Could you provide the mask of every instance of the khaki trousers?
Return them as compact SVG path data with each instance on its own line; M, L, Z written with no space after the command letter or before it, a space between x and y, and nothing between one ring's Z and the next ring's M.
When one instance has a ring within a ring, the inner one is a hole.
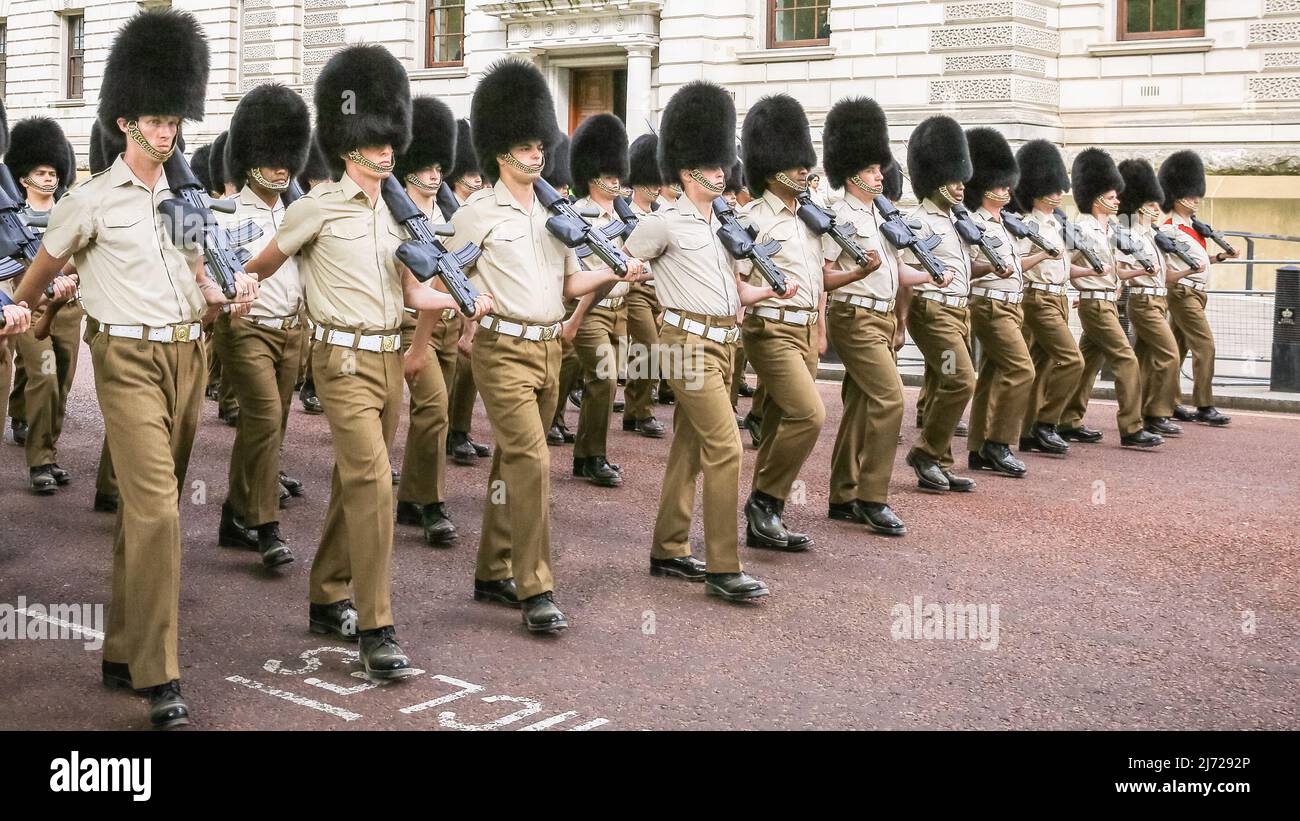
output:
M733 356L734 362L729 384L729 396L733 409L738 405L740 385L745 380L745 370L748 360L744 352L743 343L737 343L734 347Z
M11 337L10 350L12 381L12 389L8 389L8 382L6 382L6 389L8 400L8 412L11 419L26 420L25 399L25 393L27 380L26 369L21 350L16 338Z
M242 318L231 319L226 315L218 319L214 340L222 352L224 380L233 386L240 411L229 467L228 499L232 508L252 527L279 521L279 475L281 463L281 450L301 354L303 331L300 327L286 330L268 328Z
M641 420L653 415L651 392L658 378L650 378L652 374L651 363L657 361L656 347L659 342L659 331L658 318L662 311L654 288L644 283L636 283L631 286L626 298L626 317L628 333L630 339L628 367L629 371L624 390L625 407L624 418L630 420Z
M51 335L43 340L37 340L31 331L14 338L19 355L24 363L25 382L22 407L29 429L25 448L28 468L57 462L57 446L63 426L66 401L74 379L81 345L81 321L85 313L77 304L67 304L56 314Z
M329 604L349 598L348 590L350 582L360 630L370 630L393 625L390 598L394 519L393 491L388 453L397 427L403 400L402 356L399 351L381 352L361 351L318 342L314 347L312 367L317 391L329 422L335 455L330 500L320 545L310 571L309 596L312 603Z
M181 554L180 504L205 386L205 350L202 342L166 343L119 338L98 332L90 345L96 386L109 444L115 453L120 504L115 524L112 593L105 633L104 660L128 665L134 687L147 688L179 678L177 641Z
M474 378L473 370L467 359L461 358L456 369L455 383L451 389L449 419L449 430L462 433L469 433L472 425L473 412L478 393Z
M575 459L607 455L608 428L617 386L617 371L619 336L617 330L620 323L624 322L624 310L593 306L586 315L575 336L574 348L580 364L579 383L584 391L573 454ZM566 396L561 394L561 403Z
M762 405L754 405L762 419L759 445L752 485L754 490L781 501L787 498L802 466L815 446L827 413L815 384L818 360L818 333L816 325L800 326L765 319L752 314L744 319L742 335L745 352L765 388Z
M904 402L902 381L895 362L892 344L897 321L895 315L831 300L827 307L827 333L846 370L841 387L843 413L831 456L830 499L833 504L857 500L885 504L903 416Z
M1022 333L1028 347L1035 375L1020 434L1028 438L1035 423L1057 424L1078 383L1083 367L1083 360L1069 325L1069 297L1064 294L1056 295L1027 287L1022 305L1023 313Z
M1115 376L1115 389L1118 402L1117 423L1121 436L1135 433L1142 428L1141 407L1141 387L1137 360L1119 320L1116 302L1096 299L1080 299L1078 312L1083 331L1079 346L1084 362L1084 367L1074 394L1063 414L1061 424L1067 428L1078 428L1082 423L1096 378L1103 361L1109 363Z
M550 566L550 460L545 431L555 415L562 356L559 340L532 342L481 328L476 332L471 359L474 376L491 424L495 443L478 553L476 578L487 582L514 577L520 600L555 589Z
M1129 293L1127 303L1127 316L1136 338L1132 348L1138 359L1142 398L1142 416L1169 418L1173 413L1175 396L1178 391L1179 374L1178 345L1166 316L1167 306L1165 297Z
M1192 355L1193 385L1192 400L1196 408L1214 406L1213 381L1215 369L1215 343L1205 310L1208 295L1204 292L1175 284L1169 289L1168 302L1169 314L1178 353L1177 367L1179 370L1189 351ZM1170 392L1176 405L1181 396L1180 379L1175 379Z
M432 337L428 345L428 365L414 378L407 381L409 392L409 424L397 497L398 501L423 505L445 501L446 447L448 428L448 396L440 354ZM409 351L415 329L413 322L404 326L402 332L402 350Z
M3 439L3 432L2 428L8 412L10 399L10 388L14 370L14 342L11 336L0 337L0 439Z
M956 425L974 391L975 377L969 349L969 309L950 307L918 296L909 303L908 331L924 357L927 377L931 381L927 389L923 411L923 427L912 451L938 463L945 469L954 466L951 443Z
M663 362L670 364L667 374L676 398L672 438L653 535L651 557L661 559L691 555L689 534L695 502L697 477L703 472L703 518L707 573L739 572L737 509L743 448L727 392L735 346L711 341L666 324L659 330ZM684 316L719 327L734 327L734 317L713 318L684 312Z
M1016 446L1035 377L1035 370L1022 332L1023 316L1021 306L983 297L971 297L970 314L972 333L981 343L981 357L975 391L973 395L967 448L972 452L978 452L986 441Z
M96 493L108 496L118 496L118 489L116 477L111 458L111 452L106 433L102 441L96 481ZM87 314L83 339L88 346L92 344L95 337L99 332L100 323L95 319Z

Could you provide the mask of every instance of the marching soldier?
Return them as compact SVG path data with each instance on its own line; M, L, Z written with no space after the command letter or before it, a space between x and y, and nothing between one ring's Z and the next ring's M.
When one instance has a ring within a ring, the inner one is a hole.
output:
M50 336L39 341L32 331L15 337L16 354L15 369L22 373L15 383L16 401L10 401L14 417L23 419L27 427L24 443L31 491L47 495L70 481L70 473L56 463L67 398L75 375L80 346L82 309L74 303L54 312ZM5 160L25 199L19 217L28 224L46 217L75 177L75 158L69 156L66 137L57 122L47 118L30 118L13 125ZM33 315L33 324L40 319L42 311Z
M381 45L355 45L336 53L318 76L313 96L320 147L336 171L341 168L338 181L319 184L288 208L273 241L249 264L249 271L268 278L297 254L315 339L313 374L331 430L335 458L330 505L310 576L309 630L360 643L360 657L367 675L384 680L410 675L410 660L396 640L390 596L393 537L393 492L388 454L403 404L403 371L400 337L403 305L435 312L455 305L451 297L421 285L394 257L407 233L393 217L380 193L383 181L392 172L394 155L406 149L412 135L409 82L401 64ZM492 300L484 295L476 309L484 314Z
M743 341L738 339L734 347L733 358L733 367L729 387L729 395L733 410L736 416L738 428L745 429L745 418L738 413L738 401L740 396L753 397L754 391L745 380L745 372L748 361L744 351ZM727 173L723 198L731 208L739 212L742 207L740 200L742 192L747 193L743 164L738 160ZM744 315L742 311L737 317L738 325L743 323ZM761 420L756 420L756 425L761 425Z
M742 149L748 187L756 199L744 211L757 230L757 241L778 240L781 248L772 258L787 278L800 284L792 295L766 299L749 307L742 328L744 349L765 390L764 402L753 412L763 420L750 497L745 504L747 546L794 551L806 550L815 543L811 536L786 529L783 509L802 465L815 446L826 412L815 384L820 340L819 317L823 285L822 258L821 238L796 217L797 197L807 190L807 176L816 159L804 110L793 97L779 94L762 98L747 113L742 130ZM736 262L737 272L745 279L751 279L750 262Z
M316 392L311 367L311 353L314 347L314 340L310 332L309 319L304 302L304 309L301 315L300 325L305 329L302 338L301 361L296 389L304 412L310 415L318 415L324 412ZM307 164L298 176L299 185L304 193L309 191L316 185L333 180L328 162L322 152L313 129L310 141Z
M523 622L531 633L548 633L567 628L567 619L554 601L550 557L550 486L546 423L553 419L559 398L560 334L565 299L576 299L615 282L618 276L605 267L581 270L575 253L547 231L548 210L536 199L533 186L549 154L561 148L552 99L542 74L529 64L507 58L488 68L471 101L472 140L484 176L493 186L477 192L453 217L452 251L474 242L483 251L473 269L474 278L495 297L494 313L467 327L474 377L492 425L495 445L479 546L474 598L522 607ZM640 265L630 259L628 273L639 274Z
M1071 277L1080 297L1078 312L1083 331L1079 347L1085 364L1073 396L1063 414L1061 435L1065 440L1092 443L1102 440L1101 432L1083 426L1083 420L1097 374L1104 359L1111 367L1115 376L1115 389L1119 407L1117 417L1122 447L1148 448L1163 445L1163 438L1146 430L1143 425L1141 388L1137 360L1119 320L1116 301L1121 279L1133 276L1137 272L1115 260L1110 219L1119 209L1119 192L1123 189L1124 181L1110 156L1099 148L1083 150L1075 159L1071 174L1074 198L1081 215L1077 222L1079 230L1096 251L1104 267L1101 275L1083 264L1083 254L1078 249Z
M404 370L410 396L410 420L397 495L397 523L422 527L426 543L433 546L449 545L458 535L445 507L446 445L448 410L448 396L442 360L447 338L461 330L460 313L452 307L436 312L422 312L417 317L408 309L402 324L402 345L405 356ZM435 226L449 221L434 201L442 185L443 168L450 169L455 159L457 131L455 117L444 102L423 95L412 100L412 142L406 151L397 156L394 171L415 203ZM453 337L451 355L456 356Z
M1022 146L1015 157L1022 176L1015 191L1017 202L1027 210L1024 221L1061 250L1054 256L1040 250L1028 239L1018 240L1017 250L1021 257L1025 282L1022 331L1028 345L1035 374L1021 428L1019 451L1063 455L1069 451L1069 445L1057 432L1061 417L1082 372L1083 360L1069 325L1070 300L1066 288L1076 266L1081 274L1087 269L1073 264L1069 254L1064 251L1064 229L1056 215L1064 194L1070 189L1070 181L1060 151L1047 140L1033 140Z
M478 395L468 354L455 347L464 333L465 321L458 312L453 328L449 328L448 333L455 333L457 342L451 342L451 352L458 355L453 359L448 359L445 348L440 348L440 361L444 363L444 374L450 393L449 429L447 452L458 465L473 465L477 459L491 456L491 447L472 440L471 431L473 411ZM461 119L457 125L455 163L448 177L458 204L463 206L470 196L483 188L483 178L473 146L471 125L467 120ZM448 379L452 374L448 369L448 362L455 362L454 379ZM443 214L449 218L453 215Z
M231 427L237 427L239 409L234 388L230 379L223 378L224 362L224 351L222 345L210 344L208 365L209 374L206 395L218 402L218 418ZM233 198L238 192L239 186L227 167L226 158L229 130L222 132L215 140L208 155L208 173L206 182L219 198ZM229 321L229 316L221 316L209 330L208 339L210 343L215 338L218 328Z
M1175 152L1161 164L1158 180L1164 191L1163 209L1168 215L1161 230L1186 238L1190 254L1198 263L1192 267L1174 255L1167 256L1167 278L1171 286L1168 295L1170 321L1178 347L1178 368L1190 351L1192 355L1194 412L1179 403L1181 396L1180 380L1175 380L1171 392L1175 403L1174 414L1179 421L1195 421L1218 427L1227 425L1232 419L1215 408L1213 398L1213 381L1216 355L1213 334L1205 313L1209 265L1238 257L1239 251L1208 253L1207 240L1194 229L1192 221L1206 191L1205 173L1201 158L1193 150Z
M726 171L735 163L735 110L730 94L718 85L696 80L676 92L663 111L657 155L663 174L680 184L684 192L673 207L663 207L645 216L626 244L627 252L651 261L664 314L660 331L661 361L672 364L668 375L677 396L673 435L654 529L650 565L650 574L705 582L705 594L743 602L769 594L767 584L744 573L739 557L735 514L742 461L742 448L727 394L733 348L737 335L736 316L741 307L775 296L770 288L747 284L733 273L732 261L716 236L717 224L710 204L723 190ZM703 473L703 513L706 562L692 557L690 534L698 474ZM798 293L798 281L791 281L791 296Z
M1144 424L1148 431L1164 436L1182 434L1182 427L1171 421L1179 377L1177 343L1167 319L1166 262L1154 243L1154 232L1161 217L1160 206L1164 197L1154 170L1148 160L1130 159L1120 163L1118 168L1124 180L1124 188L1120 200L1120 220L1143 245L1146 256L1155 269L1153 273L1142 272L1127 281L1127 317L1135 336L1133 348L1138 359ZM1136 270L1140 265L1134 257L1120 253L1116 258Z
M69 259L74 259L85 309L101 323L91 346L97 389L122 497L115 532L113 590L104 645L103 680L106 686L132 688L149 693L151 723L160 728L188 723L189 708L180 691L177 655L180 549L179 500L202 400L205 366L199 323L206 306L225 304L226 298L205 272L199 252L174 246L168 227L154 216L159 203L172 197L162 165L175 149L181 120L202 118L208 71L208 50L202 27L187 12L141 11L122 27L108 56L100 92L98 118L104 134L123 134L124 151L107 170L82 184L55 207L40 250L16 296L31 305ZM256 280L237 274L237 315L257 296Z
M880 260L880 266L864 278L831 293L827 313L827 334L846 369L841 389L843 412L832 453L828 518L866 524L872 531L885 535L904 535L907 528L888 504L888 490L903 417L903 386L894 358L899 287L917 286L930 278L927 273L902 263L901 254L883 240L880 231L881 218L873 200L885 191L883 169L893 163L885 114L874 100L858 97L839 100L827 116L823 132L824 164L829 186L845 191L833 210L839 223L854 226L857 244ZM823 240L826 272L853 267L853 259L828 237Z
M608 426L616 392L619 330L628 322L625 304L630 285L619 281L603 298L596 300L594 294L583 297L569 321L577 325L573 345L580 363L578 385L583 394L574 448L573 475L585 479L598 486L615 487L622 485L622 474L607 461ZM621 180L628 176L628 142L623 123L613 114L598 114L584 120L575 131L571 140L570 153L574 192L580 198L575 206L581 210L596 209L600 215L590 220L597 228L606 225L614 218L614 198L621 196Z
M981 345L981 360L972 401L968 443L968 464L971 470L987 470L1019 479L1027 474L1026 466L1009 449L1016 443L1035 371L1022 332L1023 273L1013 238L1003 224L1001 214L1019 177L1019 169L1005 138L993 128L975 128L966 133L974 171L963 198L972 208L972 218L988 235L1001 241L995 247L1007 267L999 270L983 258L972 258L970 313L972 332Z
M923 410L917 410L923 424L917 441L905 458L915 471L920 489L963 492L973 491L976 481L953 473L952 438L963 411L974 390L975 377L969 351L969 317L968 304L971 261L969 249L956 232L950 207L963 201L965 185L973 173L966 137L959 124L947 116L934 116L918 124L908 143L907 163L913 190L920 202L908 218L921 223L924 236L938 235L941 241L932 251L954 275L942 287L931 280L914 286L907 308L907 328L924 357L928 384ZM919 268L915 254L907 252L904 261Z
M228 498L223 506L218 541L225 546L250 547L259 551L264 567L276 567L293 561L293 554L278 530L281 486L287 478L280 469L281 450L302 349L299 319L303 300L301 275L292 257L261 287L259 297L245 317L218 320L213 340L223 362L223 382L232 386L240 412L229 467ZM306 163L311 135L309 113L305 102L289 87L273 83L258 86L243 96L232 116L222 164L243 184L236 198L236 210L227 223L250 221L262 229L262 236L245 246L254 255L271 243L286 214L281 196Z
M666 432L665 426L655 418L652 401L653 388L658 381L655 354L658 344L658 318L662 311L655 292L655 282L651 280L630 285L626 298L627 324L630 343L629 348L628 376L624 392L625 405L622 426L624 431L634 431L647 438L662 438ZM645 134L633 141L629 150L628 183L634 191L629 205L638 216L643 218L660 207L656 201L662 187L662 179L656 158L658 139L655 134Z
M562 352L561 367L559 378L559 397L552 423L547 435L549 445L556 446L575 443L577 436L568 427L565 419L567 406L570 401L580 408L581 365L574 343L580 321L574 321L574 313L579 306L579 300L568 300L566 304L566 310L560 339ZM569 138L561 132L557 145L548 155L541 175L558 193L571 200L572 175ZM611 466L613 473L619 472Z

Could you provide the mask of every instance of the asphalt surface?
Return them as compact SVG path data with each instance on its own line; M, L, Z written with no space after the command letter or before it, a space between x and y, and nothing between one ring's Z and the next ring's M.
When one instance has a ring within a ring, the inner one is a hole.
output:
M818 541L805 555L741 549L747 570L770 583L773 595L753 605L732 605L704 597L702 586L647 574L649 541L669 443L622 432L613 417L609 457L625 467L621 489L596 488L571 476L571 446L552 449L554 559L558 599L572 626L559 637L530 637L515 610L472 602L470 592L489 463L449 469L449 508L462 536L453 549L426 548L416 528L397 527L393 595L398 637L423 675L378 687L351 675L360 665L335 643L307 633L307 576L326 508L332 457L326 419L304 415L295 400L284 467L308 486L283 514L282 529L299 559L281 572L262 571L254 553L216 547L216 533L233 431L217 420L215 403L206 402L188 480L206 483L206 503L196 504L193 483L182 499L184 554L180 636L182 680L198 728L803 729L807 728L1196 729L1300 728L1300 570L1296 534L1300 418L1242 412L1226 430L1195 425L1154 453L1119 449L1112 403L1094 402L1087 421L1107 434L1102 445L1075 445L1067 459L1028 455L1029 477L1020 481L982 473L974 494L920 493L899 449L890 500L910 530L903 539L869 535L863 527L825 519L829 460L840 409L837 384L821 384L829 418L817 448L802 471L806 500L790 499L786 520ZM73 603L109 601L112 516L90 511L101 430L88 357L84 350L59 459L74 481L52 498L30 495L20 447L0 444L0 487L5 525L0 534L0 605ZM60 640L0 639L0 729L141 729L147 727L144 700L99 685L100 654L80 636ZM910 639L897 605L912 607L972 603L984 615L984 635ZM915 391L910 389L903 434L912 441ZM480 441L491 437L480 403L473 432ZM747 447L741 493L747 493L755 451ZM393 451L400 459L404 422Z

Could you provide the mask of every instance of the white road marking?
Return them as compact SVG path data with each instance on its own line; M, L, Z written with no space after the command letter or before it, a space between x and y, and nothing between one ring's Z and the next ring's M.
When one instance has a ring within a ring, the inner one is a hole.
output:
M572 731L586 731L609 723L609 720L602 718L598 718L575 727L569 729Z
M569 711L542 720L538 722L519 728L519 731L537 731L544 730L555 725L563 722L578 715L577 711Z
M362 718L362 715L348 710L282 690L236 675L226 677L226 680L266 694L340 718L346 721L352 721Z
M513 723L541 711L542 705L535 700L514 696L501 695L485 697L481 699L484 703L511 702L525 705L522 709L503 717L481 724L465 724L456 719L455 711L446 711L439 714L439 723L446 728L466 731L483 731L494 730Z
M17 608L14 612L22 614L30 618L45 622L58 627L79 632L88 637L102 641L105 637L104 633L84 626L40 613L31 611L27 608Z
M412 714L424 711L436 706L458 699L472 693L481 692L485 687L450 677L441 675L433 675L432 678L455 687L461 688L459 692L452 693L432 700L400 709L402 714Z

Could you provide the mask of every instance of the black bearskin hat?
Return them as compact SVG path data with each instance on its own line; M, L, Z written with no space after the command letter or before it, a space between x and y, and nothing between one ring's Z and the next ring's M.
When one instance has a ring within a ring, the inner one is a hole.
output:
M768 179L777 173L789 169L803 167L811 169L818 161L813 146L807 118L800 103L788 94L777 94L761 98L747 113L742 128L742 151L748 187L754 197L762 196L767 187Z
M904 178L901 167L897 161L893 161L884 169L883 178L883 195L892 202L898 202L902 198L904 190Z
M299 183L304 192L309 191L313 181L333 180L332 170L317 140L317 135L314 129L309 142L309 148L306 163L302 171L298 176Z
M255 87L243 96L233 113L229 128L224 160L227 172L237 186L242 185L249 171L258 168L286 168L292 178L297 175L306 163L311 137L310 117L306 103L296 92L284 85L270 83Z
M1117 167L1124 181L1123 193L1120 199L1120 214L1134 215L1147 202L1163 203L1164 193L1157 179L1156 173L1150 162L1144 159L1130 159L1122 161Z
M917 125L908 141L907 150L907 167L913 190L919 200L934 195L942 186L955 181L968 182L973 174L966 137L960 125L950 117L939 115L928 118Z
M229 138L229 131L223 131L213 142L208 158L209 176L208 182L212 185L212 190L220 195L224 193L227 182L238 186L235 179L229 175L225 160L227 143Z
M573 134L569 153L575 193L582 198L588 195L590 180L606 175L613 175L622 180L629 175L628 143L626 131L621 120L613 114L604 113L590 116L580 124Z
M494 184L499 177L498 155L508 154L515 145L532 140L541 140L547 165L555 162L568 166L567 145L561 147L558 140L562 135L558 126L552 97L542 73L533 65L514 59L502 59L491 65L474 92L471 103L472 140L481 173L488 182Z
M336 179L341 177L344 165L342 157L353 149L391 144L396 156L405 151L411 139L411 100L408 76L400 63L383 45L350 45L334 54L324 66L315 83L313 100L316 112L317 140Z
M1101 149L1089 148L1076 155L1070 176L1073 183L1073 196L1077 207L1081 214L1091 214L1093 201L1107 192L1113 190L1122 193L1124 186L1124 181L1110 155Z
M473 143L471 126L468 120L462 119L457 122L457 135L455 157L454 163L449 174L445 175L449 184L453 184L469 174L481 174L477 156Z
M457 150L457 123L451 110L443 101L431 96L418 96L412 100L412 138L407 150L398 156L395 165L394 172L401 181L408 175L436 165L445 173L453 168Z
M1003 187L1014 189L1019 179L1018 166L1007 141L997 130L984 126L966 131L968 147L974 171L966 186L965 202L969 208L981 208L985 194L994 189Z
M116 158L115 154L110 156L106 148L103 136L103 129L97 119L92 124L89 140L88 151L88 165L91 175L96 174L108 168ZM202 176L206 176L207 170L204 166ZM195 167L195 173L199 175L199 169Z
M205 145L195 150L190 160L191 169L201 184L205 192L211 193L213 190L210 171L210 165L211 145Z
M1206 192L1206 181L1203 163L1199 155L1190 150L1183 150L1170 155L1160 166L1158 178L1164 193L1163 210L1168 213L1172 212L1174 203L1178 200L1189 197L1204 197Z
M129 19L117 33L107 58L100 89L97 117L106 139L106 147L124 146L124 137L116 122L119 117L131 122L144 115L178 116L184 120L203 120L209 74L209 50L203 28L190 13L169 9L140 11ZM110 152L114 158L123 148Z
M12 127L5 162L9 168L15 181L19 181L38 166L47 165L53 168L58 178L57 186L65 190L75 177L75 156L71 156L64 132L56 121L43 117L34 117L19 121Z
M632 186L640 186L657 187L662 184L662 177L660 173L656 157L658 138L656 134L648 133L640 136L631 143L629 150L629 161L628 184Z
M680 171L698 168L713 168L730 169L737 160L735 132L736 114L732 95L720 86L706 81L693 81L680 88L667 103L662 115L656 154L663 184L678 184Z
M738 160L727 173L725 181L725 192L734 192L738 193L745 189L747 184L744 163Z
M1037 138L1022 145L1016 153L1016 160L1020 170L1020 180L1014 193L1018 205L1026 212L1032 209L1034 200L1046 196L1068 192L1071 187L1070 179L1059 149L1049 141Z
M546 155L542 176L551 186L557 189L566 185L573 189L573 178L570 163L570 138L560 133L553 147ZM495 159L492 164L495 168Z
M893 162L886 116L881 108L874 100L862 97L840 99L831 109L826 118L823 131L823 163L828 181L833 188L843 188L849 178L871 165L878 165L883 169Z

